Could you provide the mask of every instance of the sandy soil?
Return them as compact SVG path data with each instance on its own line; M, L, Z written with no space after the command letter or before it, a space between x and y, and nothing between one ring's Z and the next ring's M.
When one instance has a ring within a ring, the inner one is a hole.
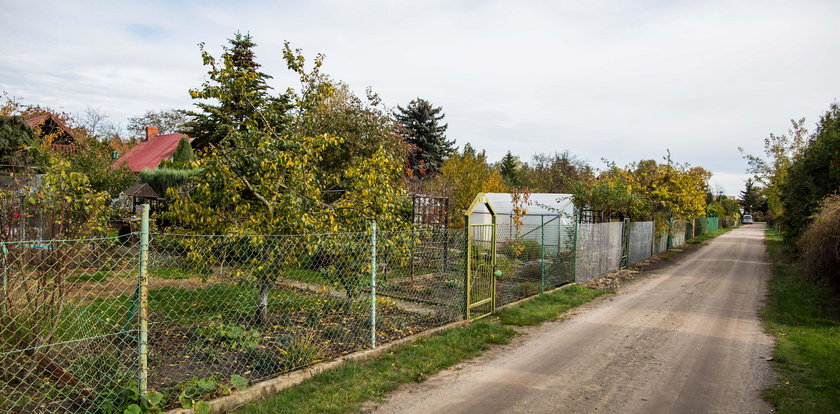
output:
M764 299L766 282L770 275L769 262L764 250L762 225L751 225L725 234L675 263L654 270L648 275L622 287L617 295L604 298L583 307L564 320L529 329L512 343L433 376L427 382L402 387L380 406L366 409L384 413L575 413L764 413L773 411L760 397L760 391L772 383L774 375L765 358L771 354L772 340L763 332L756 314Z

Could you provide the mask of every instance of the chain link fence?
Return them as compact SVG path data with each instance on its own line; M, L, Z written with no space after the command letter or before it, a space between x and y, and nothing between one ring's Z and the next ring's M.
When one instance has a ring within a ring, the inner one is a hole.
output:
M574 281L575 277L574 271L575 247L576 241L574 220L557 215L545 216L529 216L530 220L523 221L522 225L503 223L496 226L497 254L496 261L497 267L503 274L497 278L497 304L501 305L519 300Z
M107 410L121 387L136 379L138 325L137 271L139 246L137 239L104 238L87 240L60 240L29 242L7 242L2 245L3 290L0 299L0 412L85 412L94 408Z
M132 233L126 236L101 239L2 243L3 290L0 299L0 413L59 412L121 413L143 393L155 394L155 404L161 408L191 407L199 402L322 361L372 347L465 318L466 231L419 226L412 230L287 236ZM518 227L502 224L496 227L497 305L509 303L573 281L587 281L620 268L624 223L578 224L561 216L546 216ZM628 262L634 263L652 255L654 222L628 223Z

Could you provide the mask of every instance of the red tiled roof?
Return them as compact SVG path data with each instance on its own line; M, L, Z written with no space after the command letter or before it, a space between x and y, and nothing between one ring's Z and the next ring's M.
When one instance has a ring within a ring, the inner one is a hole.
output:
M139 172L145 169L155 169L162 161L170 158L176 149L181 138L188 135L175 132L174 134L156 135L138 144L115 161L113 168L117 168L124 164L128 166L132 171Z

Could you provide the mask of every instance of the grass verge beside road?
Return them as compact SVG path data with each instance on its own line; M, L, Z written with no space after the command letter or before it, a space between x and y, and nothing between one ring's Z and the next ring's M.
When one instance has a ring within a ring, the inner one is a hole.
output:
M541 322L557 318L567 310L585 303L606 292L573 285L499 311L498 318L473 323L468 326L457 328L401 346L378 358L360 363L351 362L316 376L295 387L289 388L264 400L240 408L236 413L344 413L357 411L365 401L382 398L402 384L423 381L429 376L463 361L477 356L493 345L508 343L518 332L507 325L535 325Z
M537 325L545 321L556 319L570 309L588 302L601 295L608 293L604 290L596 290L577 285L573 285L545 295L541 295L515 306L499 310L496 314L500 322L507 325L526 326Z
M779 412L792 413L821 413L836 412L840 406L840 303L824 289L806 278L802 269L793 259L791 253L777 232L769 228L765 234L768 252L773 261L773 277L768 286L769 293L767 305L761 312L768 333L774 336L776 341L772 364L778 373L778 384L764 392L765 398L776 407Z

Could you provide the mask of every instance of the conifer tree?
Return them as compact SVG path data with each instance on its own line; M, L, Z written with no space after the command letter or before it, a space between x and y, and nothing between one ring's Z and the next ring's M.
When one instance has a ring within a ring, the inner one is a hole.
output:
M750 178L748 178L745 183L745 189L740 193L741 199L741 203L744 209L747 214L752 214L755 209L759 206L760 202L760 189L756 186L754 181Z
M200 101L194 104L198 110L185 112L191 119L183 125L182 130L194 139L192 144L195 149L203 150L210 146L220 146L230 135L246 133L253 131L270 131L276 135L282 134L290 123L289 98L284 94L273 96L267 82L272 76L259 71L260 66L256 61L253 49L256 45L249 34L235 33L219 60L206 51L201 43L202 58L205 65L210 67L206 80L200 89L189 90L191 97Z
M449 141L445 135L448 125L440 123L445 116L441 107L435 107L429 102L421 98L417 98L409 103L405 108L398 106L395 117L402 127L402 132L406 142L412 146L409 155L409 164L415 176L420 177L427 175L434 175L440 171L444 161L454 150L454 141Z
M515 187L519 186L519 174L518 159L509 150L500 162L499 167L500 172L505 181L506 184L511 187Z
M173 158L172 159L174 163L186 166L194 160L194 153L191 146L189 141L187 137L182 137L179 142L173 154Z

